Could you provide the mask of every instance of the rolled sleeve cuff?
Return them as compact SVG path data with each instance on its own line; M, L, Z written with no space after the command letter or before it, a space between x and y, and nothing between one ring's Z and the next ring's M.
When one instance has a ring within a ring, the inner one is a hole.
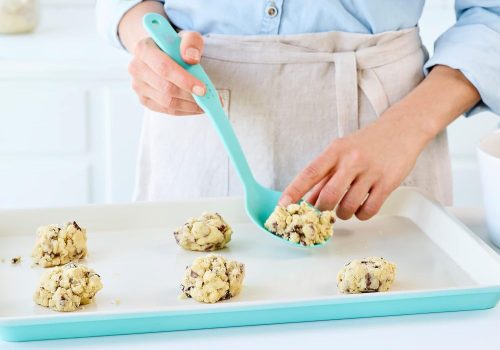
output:
M489 110L500 115L500 34L485 25L475 24L476 25L457 26L453 27L443 34L436 42L434 55L428 60L424 66L424 73L427 75L434 65L445 65L461 71L464 75L475 87L478 91L481 97L481 101L466 113L466 117L487 110Z

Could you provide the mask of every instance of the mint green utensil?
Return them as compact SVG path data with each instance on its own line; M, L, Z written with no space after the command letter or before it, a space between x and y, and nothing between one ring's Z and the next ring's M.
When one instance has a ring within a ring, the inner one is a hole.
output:
M180 38L177 33L163 16L153 13L144 15L143 24L146 29L159 48L167 54L175 61L192 75L204 83L206 87L206 94L202 96L193 95L195 100L211 120L228 153L244 187L246 200L246 211L252 221L264 231L274 237L295 246L305 247L297 243L293 243L270 232L263 225L276 206L282 193L271 189L266 188L257 182L254 177L238 140L220 102L219 96L214 86L205 72L201 65L189 65L182 60L180 53ZM317 247L326 243L319 244L307 247Z

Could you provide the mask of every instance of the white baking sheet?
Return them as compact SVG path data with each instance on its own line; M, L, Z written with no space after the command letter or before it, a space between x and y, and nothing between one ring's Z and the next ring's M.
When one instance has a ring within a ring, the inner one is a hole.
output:
M168 203L97 206L57 209L0 211L0 259L6 259L0 266L0 318L18 318L63 315L32 303L32 296L43 268L32 266L29 256L34 243L36 226L76 219L80 225L88 228L88 258L83 261L101 275L104 287L98 294L96 302L71 315L94 313L128 313L136 311L202 309L250 303L267 303L331 297L346 298L353 297L338 294L336 286L337 271L349 260L371 256L382 256L397 264L397 276L391 293L482 286L500 283L499 264L498 257L470 235L466 229L451 218L440 208L417 193L404 189L393 195L380 216L366 222L353 220L336 222L334 237L326 247L311 249L294 248L269 237L251 224L245 215L242 199L222 199ZM206 253L184 251L176 245L172 232L190 216L199 214L205 210L214 210L222 214L233 227L233 239L227 248L218 253L246 264L246 275L243 292L233 299L214 305L204 305L190 299L178 300L180 281L185 267L195 258ZM18 255L22 256L22 264L10 265L10 258Z

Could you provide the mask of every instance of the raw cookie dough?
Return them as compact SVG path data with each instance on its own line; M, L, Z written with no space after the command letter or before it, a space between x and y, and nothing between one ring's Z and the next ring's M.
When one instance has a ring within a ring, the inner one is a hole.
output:
M212 251L222 249L231 239L232 230L231 228L218 213L209 213L205 212L199 217L190 218L183 226L174 231L174 236L178 244L183 248L187 250L198 251Z
M82 305L90 304L98 291L103 287L101 281L100 276L92 270L81 264L70 263L63 266L53 268L44 272L40 280L39 286L34 294L33 299L37 304L44 306L56 311L66 312L75 311Z
M299 204L291 204L286 207L281 206L277 206L273 212L265 222L265 226L270 232L282 237L292 242L307 246L323 243L331 237L333 233L333 224L335 221L333 211L326 211L320 212L304 201Z
M337 278L338 284L338 288L341 293L358 293L381 292L389 290L395 278L396 269L396 265L388 261L381 257L372 257L368 258L354 260L346 264L339 272Z
M32 254L33 262L44 267L49 267L63 265L71 261L76 261L85 257L87 253L86 234L86 229L80 227L75 221L67 223L62 229L56 225L50 225L39 227L37 231L37 239Z
M242 288L242 284L245 273L244 264L236 261L230 261L219 255L212 254L195 259L192 265L187 267L181 285L182 292L181 297L185 297L192 298L200 302L209 303L214 303L221 300L226 300L239 294Z

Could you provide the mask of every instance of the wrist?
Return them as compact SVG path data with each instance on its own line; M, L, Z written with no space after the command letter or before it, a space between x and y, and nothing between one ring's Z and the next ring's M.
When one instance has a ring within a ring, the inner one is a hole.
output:
M133 53L138 42L149 36L142 24L143 16L148 13L157 13L166 16L164 10L162 3L155 1L142 1L125 13L120 22L118 28L118 35L122 43L129 52Z
M434 123L432 123L432 119L423 117L417 108L408 108L403 105L396 104L385 111L378 120L378 122L382 123L395 130L394 136L402 136L411 146L421 150L442 130Z

